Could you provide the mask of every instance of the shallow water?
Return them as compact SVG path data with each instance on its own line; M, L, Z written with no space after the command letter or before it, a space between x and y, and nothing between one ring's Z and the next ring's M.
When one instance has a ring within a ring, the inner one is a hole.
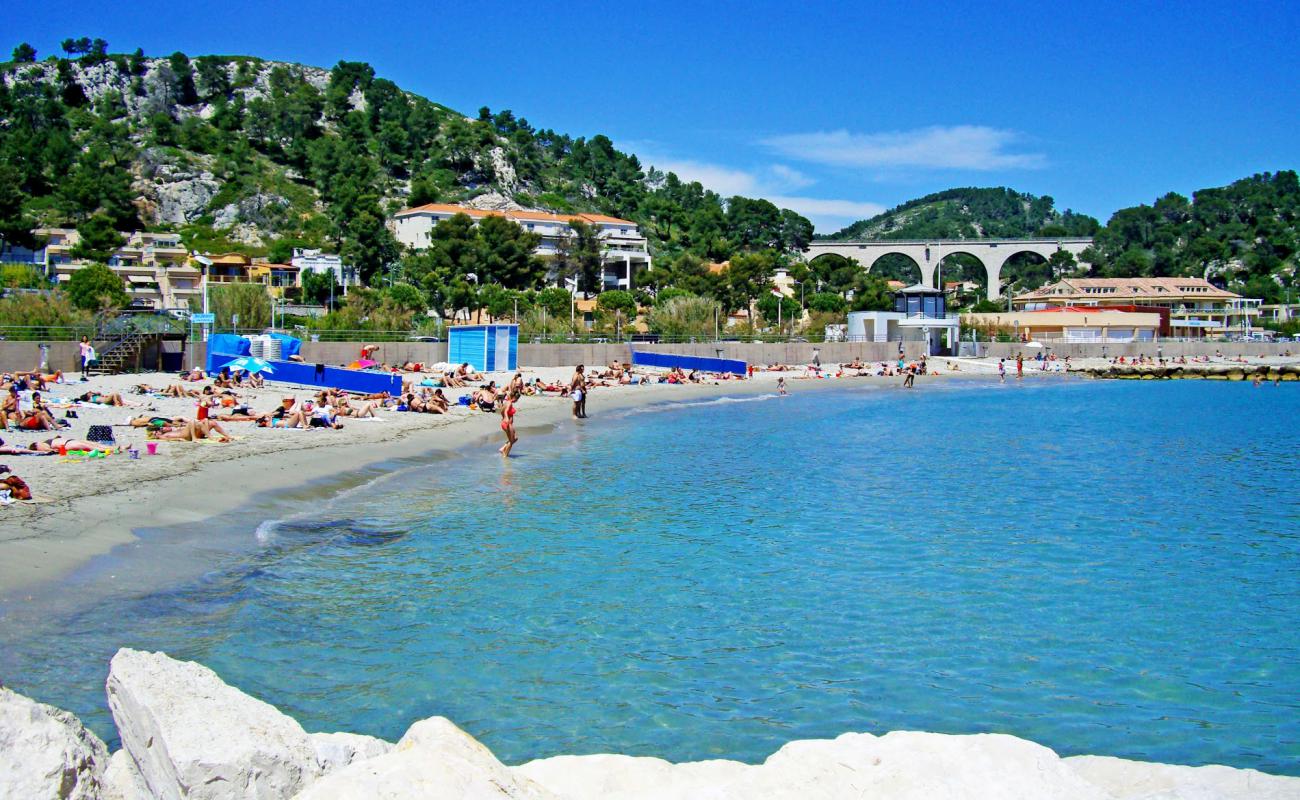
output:
M330 504L283 498L202 534L204 545L179 553L208 567L163 589L100 588L107 574L167 574L158 559L179 557L157 536L74 577L46 608L9 605L0 621L0 676L15 689L72 709L111 735L102 692L107 660L119 645L153 649L205 663L234 685L279 706L312 730L348 730L395 738L415 719L441 713L468 729L509 763L556 753L610 751L685 759L723 757L758 760L786 741L863 730L1006 731L1070 754L1095 753L1178 763L1220 763L1300 775L1300 500L1300 390L1213 382L1032 382L926 384L916 391L847 389L615 413L541 437L525 438L504 466L488 446L439 465L408 467Z

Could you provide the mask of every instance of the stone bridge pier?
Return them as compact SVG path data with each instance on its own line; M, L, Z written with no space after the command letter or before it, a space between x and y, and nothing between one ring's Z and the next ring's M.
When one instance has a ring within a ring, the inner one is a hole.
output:
M995 300L1001 297L1001 271L1008 259L1020 253L1033 253L1047 260L1060 249L1069 252L1077 258L1092 242L1091 238L1028 238L1024 239L1001 239L866 241L813 241L804 255L806 261L810 262L823 255L833 254L856 261L868 274L878 258L891 254L900 254L909 258L919 267L922 286L936 288L936 273L940 263L944 257L960 253L972 256L982 264L986 272L988 299Z

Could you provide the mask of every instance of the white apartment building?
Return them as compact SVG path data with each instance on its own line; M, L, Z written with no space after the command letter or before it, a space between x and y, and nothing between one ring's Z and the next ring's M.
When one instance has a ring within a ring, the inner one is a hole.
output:
M349 286L356 285L358 281L355 271L351 266L344 264L340 256L335 254L327 254L317 249L295 248L290 262L291 266L297 269L298 285L301 286L301 277L305 272L322 273L334 273L335 283L342 287L345 296Z
M451 204L427 204L402 211L395 215L391 223L396 238L402 244L414 250L428 248L433 227L456 214L465 214L477 222L489 216L501 216L540 236L541 242L535 252L540 257L553 258L558 251L560 241L573 235L570 223L576 219L597 227L603 245L604 267L602 281L604 289L632 289L635 285L635 272L651 265L648 243L634 222L598 214L564 215L532 210L489 211Z

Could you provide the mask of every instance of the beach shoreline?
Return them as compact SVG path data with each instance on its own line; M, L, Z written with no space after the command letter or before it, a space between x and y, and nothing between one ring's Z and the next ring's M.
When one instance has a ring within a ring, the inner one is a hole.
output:
M459 410L450 416L381 412L385 424L344 421L363 431L359 439L328 431L282 432L276 440L243 441L244 428L231 430L239 440L232 444L164 443L159 455L131 460L120 454L96 463L64 464L59 456L40 458L9 457L5 462L28 480L41 503L11 505L0 513L0 605L31 598L118 547L139 542L139 530L220 523L221 515L257 499L296 490L331 496L372 478L376 466L395 461L430 461L467 449L496 447L500 436L497 415ZM600 424L601 415L629 408L776 392L776 373L760 373L756 380L684 385L657 384L598 388L592 395L590 424ZM571 421L571 403L564 397L524 397L520 404L521 452L526 451L528 439ZM894 386L894 378L857 380L788 380L791 392L850 386ZM53 493L41 483L55 469L89 469L95 472L76 476L80 494ZM289 392L281 387L262 391L263 396ZM137 381L167 377L147 374L130 377Z
M73 464L60 457L0 456L3 462L27 480L39 502L0 508L0 607L51 586L102 555L139 540L137 530L220 523L220 516L257 498L320 484L331 493L344 491L382 462L438 457L476 447L496 447L500 436L497 416L454 405L447 416L380 411L381 422L345 419L346 431L293 431L253 428L252 423L228 423L237 440L231 444L164 442L158 455L128 460L125 454ZM632 407L778 392L777 379L785 376L788 392L853 387L902 390L901 377L811 378L800 365L784 372L758 371L750 379L691 384L598 387L592 394L592 424L599 425L602 414ZM531 435L571 420L571 404L566 397L522 397L518 424L524 453ZM940 373L920 380L918 388L935 381L972 380L998 381L996 359L936 358L931 363ZM121 392L129 403L141 400L127 391L136 383L174 384L175 375L146 373L114 376L52 387L54 395L87 389ZM1104 358L1070 365L1071 371L1042 370L1036 362L1025 363L1025 379L1086 378L1085 368L1104 366ZM306 389L281 384L243 393L256 410L269 408L280 395L308 396ZM118 424L136 408L79 409L82 422ZM148 410L165 415L193 415L193 400L146 400ZM573 368L522 368L526 377L565 383ZM120 442L144 450L143 430L115 427ZM1015 381L1015 362L1007 362L1007 384ZM485 375L503 385L510 372ZM1279 363L1294 363L1296 359L1267 359ZM449 389L452 398L468 389ZM50 432L27 438L48 438Z

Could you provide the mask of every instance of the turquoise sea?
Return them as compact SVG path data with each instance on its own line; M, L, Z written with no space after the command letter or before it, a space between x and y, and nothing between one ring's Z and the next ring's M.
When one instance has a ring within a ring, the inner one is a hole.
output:
M610 751L682 760L720 757L759 760L788 740L898 729L1011 733L1071 754L1092 753L1187 764L1220 763L1300 776L1300 387L1211 382L968 381L875 389L847 383L822 391L607 412L592 399L593 419L524 438L508 464L495 455L496 441L435 462L396 462L363 474L364 483L326 502L307 492L259 499L204 527L146 532L142 542L96 562L43 597L0 603L0 679L15 689L73 710L111 736L102 692L107 660L119 645L160 650L209 665L229 682L280 707L312 730L349 730L395 739L415 719L445 714L512 763L550 754Z

